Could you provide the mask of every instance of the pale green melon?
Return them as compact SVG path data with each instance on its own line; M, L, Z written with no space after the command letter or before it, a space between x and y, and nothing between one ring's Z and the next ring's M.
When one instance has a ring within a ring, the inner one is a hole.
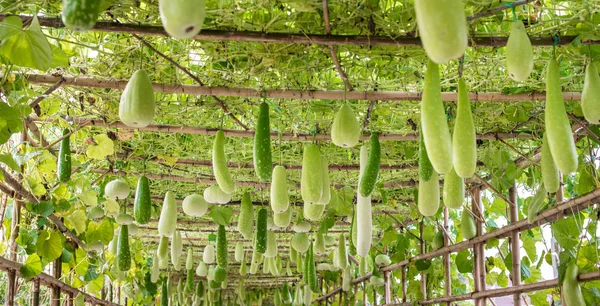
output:
M183 201L182 206L183 210L187 215L196 217L200 217L205 215L208 209L208 204L206 200L200 195L196 194L193 194L186 197Z
M360 136L361 127L351 107L348 103L344 103L339 109L334 118L331 133L331 139L334 144L340 147L347 148L352 148L358 144Z
M121 179L116 179L106 184L104 192L105 197L109 199L120 200L127 198L130 192L130 188L128 183Z
M153 121L155 114L155 99L152 84L148 75L144 70L137 70L130 79L121 96L119 107L119 117L125 125L136 128L142 128L147 126Z
M193 37L202 29L206 13L205 0L159 0L159 11L163 26L169 35L175 38L182 39L188 39Z
M205 189L204 194L204 198L206 202L213 204L226 204L230 202L232 198L232 194L225 193L219 186L220 185L214 184L216 185L212 185Z
M273 168L272 176L271 191L271 207L275 213L282 213L288 210L289 204L289 196L287 186L287 180L286 169L282 166L277 166Z
M326 205L318 204L313 204L306 202L305 201L303 209L304 213L304 216L307 220L316 221L320 220L323 216L325 209Z
M506 47L506 56L507 68L509 75L513 80L521 82L526 81L533 70L534 62L532 45L524 26L523 22L519 20L513 22L509 38Z

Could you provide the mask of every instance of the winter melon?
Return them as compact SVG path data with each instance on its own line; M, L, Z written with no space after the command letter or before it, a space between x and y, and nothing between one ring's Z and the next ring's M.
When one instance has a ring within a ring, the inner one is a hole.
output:
M273 169L271 147L271 137L269 109L269 106L265 101L259 105L259 111L254 138L254 143L253 158L255 171L260 180L267 181L271 179Z
M222 267L218 265L217 265L214 270L214 277L213 277L215 282L221 283L226 280L227 276L227 271Z
M287 186L287 178L286 169L282 166L275 166L272 171L272 180L270 193L271 203L271 207L276 214L285 212L289 206L289 196Z
M246 275L248 271L247 264L245 258L245 253L243 253L243 255L240 266L239 273L241 276L245 276Z
M303 208L304 216L307 220L316 221L320 220L322 218L325 208L326 205L318 204L313 204L306 202L305 201Z
M251 239L252 237L254 226L254 210L251 198L249 193L245 192L242 197L241 204L241 208L238 220L238 230L241 235L246 239Z
M357 145L360 137L361 127L351 107L348 103L344 103L335 115L331 131L331 140L336 145L343 148L351 148Z
M157 282L160 275L159 259L156 253L154 253L152 258L151 277L151 281L152 283L156 283Z
M267 220L268 214L266 209L262 208L258 212L256 228L255 244L255 248L258 253L264 254L267 248L268 239L267 234Z
M459 176L453 169L445 175L444 179L443 194L443 201L446 206L450 208L461 208L464 198L464 179Z
M205 17L205 0L159 0L159 10L162 23L165 30L171 36L178 39L188 39L193 37L202 29Z
M166 192L158 224L158 231L161 236L171 237L175 231L176 227L177 219L177 205L174 193L170 191Z
M370 139L370 148L367 162L361 175L360 183L359 188L359 193L364 197L370 196L372 193L374 188L377 181L380 168L381 152L380 144L377 133L372 133Z
M75 31L84 31L92 29L95 25L97 21L102 1L98 0L91 1L83 0L63 0L62 15L62 21L65 25L68 28Z
M337 266L341 269L345 269L348 265L348 255L346 245L346 241L345 236L344 234L340 234L338 242L338 246L337 250L338 254L337 259Z
M143 70L137 70L134 73L122 93L119 106L119 117L124 124L130 127L141 128L148 126L153 121L155 114L155 101L153 89L151 81L147 73Z
M296 250L292 245L292 239L290 239L290 244L288 249L289 253L289 261L293 263L297 263L296 260L298 252Z
M440 174L444 174L451 170L453 166L452 147L451 138L447 122L446 115L441 95L441 88L438 65L429 60L427 67L421 104L421 120L423 137L429 158L434 169ZM427 1L436 2L440 2L435 0L419 0L419 2Z
M65 183L70 180L72 168L71 163L70 138L71 137L66 135L70 133L69 129L64 129L63 136L66 136L61 142L58 156L57 165L57 174L60 182Z
M583 113L587 121L592 124L600 124L600 78L597 67L592 61L587 65L585 77L584 86L581 98L581 105Z
M196 275L200 277L206 277L208 272L208 268L205 262L204 261L200 261L197 268L196 269Z
M138 180L134 201L134 215L135 219L138 224L147 224L150 220L152 208L150 191L148 178L142 175Z
M301 176L301 192L302 198L305 203L318 203L321 198L323 190L323 184L322 167L321 154L319 148L314 144L310 143L305 145L304 148Z
M532 45L524 26L523 22L519 20L515 20L512 25L510 35L506 47L506 59L508 74L514 80L520 82L527 80L533 69L534 64L533 51Z
M362 196L359 191L357 195L356 218L356 229L357 235L356 250L358 255L362 257L367 256L370 250L372 241L372 217L371 196L366 197Z
M426 181L420 179L418 189L418 205L419 211L422 215L427 216L432 216L438 211L440 203L439 184L439 180L437 172L434 171L430 180Z
M230 202L232 198L232 194L227 193L222 190L219 186L215 184L210 186L206 188L203 194L205 201L212 204L226 204Z
M228 264L227 259L227 252L228 248L227 243L227 239L225 227L224 225L219 225L218 227L216 245L217 250L216 255L216 257L217 265L223 268L226 268Z
M292 248L298 252L303 254L307 252L309 247L309 238L307 233L295 233L293 237L292 236L291 244Z
M161 286L161 291L160 306L169 306L169 297L167 285L169 282L166 280L164 280Z
M209 244L205 246L203 253L203 262L208 265L213 264L215 261L215 248L213 244Z
M184 198L182 205L183 210L187 215L196 217L200 217L205 215L208 210L208 204L204 197L195 193Z
M234 192L235 188L231 175L229 171L225 154L224 145L225 147L225 136L223 131L219 130L216 134L213 144L212 158L214 175L218 185L223 192L227 194L230 194Z
M415 0L415 8L417 23L423 46L430 59L436 63L441 64L460 57L464 54L468 42L467 31L467 25L464 5L462 0Z
M171 242L171 262L175 267L179 267L180 262L180 258L182 254L183 250L183 245L181 233L177 230L176 230L173 235Z
M105 211L99 206L95 206L90 209L88 214L90 219L97 219L101 218L105 216Z
M119 234L117 253L116 257L117 259L117 266L120 271L128 271L131 267L131 256L130 252L129 239L128 228L126 225L122 225Z
M279 227L284 228L288 227L291 222L292 216L292 208L288 206L288 209L281 213L274 213L273 220L275 225Z
M192 248L189 248L186 260L186 270L190 270L193 269L194 260L193 259L193 252Z
M351 278L350 268L347 268L343 270L342 279L342 291L346 292L350 291L351 287L352 277Z
M159 259L167 258L169 250L169 241L168 237L162 236L160 239L157 251L157 255Z
M568 174L576 172L578 164L577 154L573 136L568 117L565 109L559 75L559 69L558 64L554 58L551 58L548 67L546 83L546 98L545 121L546 132L551 153L558 169L564 174Z
M188 269L186 275L185 288L185 292L189 294L190 293L193 291L194 287L194 270L192 269ZM185 293L181 293L179 294L183 294ZM184 303L179 303L182 304Z
M467 86L463 78L460 78L458 84L458 99L457 116L455 124L452 142L452 151L454 170L461 178L471 178L475 172L477 160L476 137L476 133L472 115Z
M469 239L474 238L477 234L476 226L475 221L471 213L465 208L462 213L461 223L461 227L463 238L468 240Z
M329 169L329 163L327 158L323 155L321 155L321 159L322 165L321 167L322 171L323 184L322 185L322 194L320 199L317 203L322 205L326 205L330 203L331 197Z
M303 220L299 220L292 228L292 230L295 232L301 232L305 233L309 232L311 228L311 224Z
M104 192L105 197L109 199L118 200L122 200L128 197L130 191L129 184L125 181L121 179L116 179L106 184Z
M239 241L238 240L235 247L234 258L236 262L241 262L244 255L244 246L243 242Z
M264 257L269 258L275 258L277 255L278 251L278 247L276 238L276 234L272 231L268 231L267 234L267 246L266 250L263 255Z
M432 174L434 170L428 157L427 152L423 138L423 134L421 130L420 134L419 151L419 160L418 164L419 168L419 178L428 181L431 179Z
M440 230L439 230L434 237L434 238L431 244L433 250L436 250L444 246L444 231Z
M326 249L324 239L324 234L320 233L317 233L316 236L314 246L314 253L318 254L316 255L321 255L326 254Z
M566 306L573 306L578 305L585 306L586 304L582 294L581 288L578 281L578 266L575 260L568 265L566 269L562 286L562 292Z
M123 213L119 213L115 218L115 222L119 225L128 225L133 223L134 221L134 220L133 216Z
M542 140L541 163L540 161L541 167L542 177L544 185L545 190L550 193L554 193L558 191L560 187L559 174L558 170L554 162L550 149L546 135L544 135Z
M380 267L385 266L387 266L391 264L391 260L388 255L384 254L378 254L375 258L375 264Z

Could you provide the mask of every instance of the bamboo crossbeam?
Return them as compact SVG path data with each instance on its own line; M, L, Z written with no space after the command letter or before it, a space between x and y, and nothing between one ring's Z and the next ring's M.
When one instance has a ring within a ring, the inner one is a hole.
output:
M236 41L269 43L333 45L389 46L399 47L404 46L422 47L420 38L405 36L394 37L357 35L333 35L298 33L269 33L253 31L232 31L204 29L192 38L198 40ZM164 37L168 36L162 26L145 25L98 21L92 30L113 33L123 33ZM505 46L508 39L507 36L472 36L469 41L470 46L489 46L498 47ZM59 17L37 16L41 26L55 28L64 28L64 25ZM546 37L530 37L533 46L554 46L555 42L552 36ZM578 36L561 36L556 45L567 45L573 42ZM29 21L32 16L18 15L24 22ZM594 40L584 42L588 44L600 44L600 41ZM11 15L1 13L0 21Z
M103 300L90 295L70 286L63 282L54 278L47 274L42 272L39 275L32 279L27 280L39 279L41 283L48 286L52 286L59 287L62 291L74 294L74 295L81 294L84 296L85 301L93 305L101 305L118 306L119 304L114 303ZM6 259L7 258L0 257L0 270L15 270L18 274L22 265L20 263Z
M206 95L228 97L262 98L264 97L277 99L334 100L344 101L349 100L361 100L370 101L374 100L391 101L420 101L422 97L421 92L387 91L350 91L346 92L342 90L302 90L272 89L268 90L249 88L240 88L209 86L153 83L154 92L173 94ZM60 80L64 80L63 86L68 86L107 89L124 89L128 80L105 79L83 76L68 76L33 74L23 74L22 76L32 83L41 84L54 84ZM546 96L544 92L530 92L514 94L504 94L500 92L478 92L468 94L471 102L508 102L531 101L545 101ZM576 92L563 92L564 101L579 101L582 93ZM455 92L442 92L442 99L447 102L456 102L459 95Z
M482 298L492 298L522 293L537 291L558 287L558 279L554 279L528 284L520 285L511 287L494 289L487 290L483 292L475 292L464 294L421 301L418 303L421 305L437 304L444 303L461 301ZM580 282L584 282L600 280L600 271L590 272L579 275L578 280Z

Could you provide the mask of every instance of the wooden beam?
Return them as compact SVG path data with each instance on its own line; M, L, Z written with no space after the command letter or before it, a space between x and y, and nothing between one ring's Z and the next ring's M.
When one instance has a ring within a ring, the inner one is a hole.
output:
M357 35L332 35L301 33L270 33L250 31L233 31L204 29L192 38L196 40L236 41L269 43L335 45L387 46L408 46L421 47L420 38L416 37L400 36L396 37ZM115 33L124 33L142 35L168 37L162 26L145 25L98 21L92 31ZM501 47L506 45L508 36L481 36L473 35L468 42L472 46L486 46ZM42 27L64 28L64 25L59 17L37 16ZM548 36L544 37L529 37L533 46L555 46L554 37ZM560 36L557 45L567 45L573 42L578 36ZM18 15L25 22L30 21L32 16ZM584 44L600 44L597 40L585 41ZM0 21L11 15L1 13Z
M420 101L422 97L422 92L386 91L369 91L317 90L259 89L177 84L153 83L154 92L173 94L204 95L230 97L261 98L267 97L275 99L336 100L340 101L355 100L371 101L375 100L388 101ZM64 86L68 86L107 89L124 89L128 81L124 80L95 78L86 76L72 76L29 74L23 74L22 76L31 83L42 84L53 84L64 78ZM496 102L500 103L526 101L545 101L547 95L543 92L529 92L514 94L506 94L499 92L476 92L468 94L471 102ZM581 97L581 92L563 92L564 101L579 101ZM455 92L442 92L442 100L448 102L456 102L459 95Z
M520 249L520 232L513 232L511 235L512 267L511 280L512 286L519 286L521 283L521 267L520 260L521 262ZM509 205L510 216L509 220L511 224L518 221L518 201L517 186L515 181L512 186L509 190L509 196L512 203L515 203L515 205ZM521 306L521 294L516 292L513 296L513 306Z

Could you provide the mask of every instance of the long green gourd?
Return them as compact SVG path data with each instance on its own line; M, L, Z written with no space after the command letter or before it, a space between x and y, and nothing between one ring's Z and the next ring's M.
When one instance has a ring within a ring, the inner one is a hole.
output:
M267 220L268 214L266 209L263 208L259 210L258 214L256 227L255 246L256 252L262 255L266 252L268 240L267 233Z
M226 268L228 264L227 259L228 256L227 251L228 248L227 243L227 238L226 233L225 226L221 224L218 227L216 245L217 252L216 253L216 257L217 265L223 268Z
M242 236L246 239L251 239L252 237L254 226L254 210L251 198L249 193L245 192L242 197L241 204L241 209L238 220L238 230Z
M417 202L419 212L425 216L431 216L435 214L439 208L439 180L438 173L433 168L429 159L427 150L422 139L419 152L419 172L418 203Z
M225 136L223 131L219 130L216 134L213 144L212 158L213 166L213 170L217 183L222 191L228 194L232 194L235 190L235 186L228 168L227 161L225 154L224 148L225 144Z
M574 140L568 117L566 113L559 76L559 67L557 61L553 58L551 58L548 65L546 84L546 98L545 121L545 126L551 153L558 169L564 174L569 174L577 171L578 159Z
M468 240L469 239L474 238L477 234L476 226L475 221L473 217L469 211L465 208L462 212L461 223L461 227L463 238Z
M254 139L253 161L256 173L260 180L267 181L271 179L273 169L271 147L271 136L269 112L269 106L266 102L260 103Z
M143 176L138 179L134 202L134 215L135 219L138 224L146 224L149 222L151 215L152 207L150 190L148 177Z
M586 67L586 71L584 85L581 98L581 105L583 113L587 121L593 124L600 124L600 78L596 64L594 62L590 61Z
M584 300L578 280L578 267L576 261L574 261L568 265L565 273L563 282L562 287L562 291L566 306L585 306L586 304L585 300Z
M159 259L167 258L169 250L169 238L164 236L162 236L159 242L158 248L157 251L157 255Z
M301 176L301 195L304 202L314 203L318 203L321 198L323 190L323 176L317 174L322 174L322 168L321 154L319 149L315 144L309 143L304 146L303 158Z
M456 209L461 207L463 203L465 190L464 185L464 179L459 176L453 169L448 173L444 176L443 197L443 202L447 207Z
M468 32L465 11L465 7L462 0L415 0L414 2L419 34L425 50L430 59L439 64L445 63L453 59L457 59L464 54L468 41L467 36Z
M451 138L447 122L446 115L441 95L441 86L438 65L429 60L427 67L421 104L421 125L425 144L429 158L434 169L440 174L444 174L450 171L453 167L452 144Z
M168 280L164 279L162 284L161 287L161 297L160 302L161 300L160 306L169 306L169 299L168 290L167 286Z
M345 235L342 233L339 238L338 244L338 248L337 250L338 254L337 258L338 262L337 264L339 268L344 269L348 266L348 255L346 246L346 242Z
M131 258L129 242L128 225L122 225L119 234L117 254L117 266L120 271L128 271L131 267Z
M419 160L418 164L419 168L419 178L428 181L430 180L434 170L429 159L425 145L423 134L422 130L420 130L419 153Z
M63 129L63 139L60 146L57 164L57 171L58 177L60 182L65 183L70 180L72 168L71 163L70 138L70 136L66 136L70 133L70 129Z
M470 105L469 94L466 84L462 76L458 82L458 99L457 116L455 124L452 142L452 151L454 169L457 175L463 178L471 178L475 172L477 160L476 137L476 133Z
M179 269L180 259L181 255L183 251L183 243L181 233L177 230L173 233L173 237L171 241L171 262L176 269Z
M323 183L322 186L322 194L320 199L319 200L318 204L325 205L329 204L331 200L330 180L329 169L329 163L327 158L325 155L321 155L321 165Z
M522 82L526 80L533 70L534 64L533 48L524 26L523 22L519 20L515 20L512 24L509 38L506 47L506 61L508 73L511 78L516 81Z
M172 237L174 232L175 232L177 220L177 205L174 193L170 191L166 192L160 216L158 225L158 229L159 235L168 237Z
M83 31L91 29L95 26L100 10L100 6L102 1L98 0L94 1L80 0L63 0L62 13L62 20L66 27L72 30L79 31Z
M554 161L548 142L546 134L544 134L542 142L541 161L541 167L542 177L546 191L550 193L555 193L559 190L560 186L559 175L558 169Z
M284 212L280 213L274 213L273 220L275 225L282 228L287 228L291 222L292 216L292 208L288 207Z
M359 256L363 257L367 256L370 250L372 242L372 217L371 196L362 196L360 192L357 192L356 221L356 251ZM366 166L368 157L366 145L362 145L360 153L360 168L361 178L359 178L359 187L362 180L362 176L366 171L364 170Z
M376 184L380 168L381 155L381 151L379 139L377 133L372 133L370 139L370 150L368 156L368 160L366 164L363 172L361 175L359 193L364 197L370 196L372 193Z
M139 128L146 127L153 121L155 114L155 99L151 81L145 70L137 70L131 77L128 83L122 93L119 106L119 117L124 124L130 127Z
M272 171L272 180L270 193L271 203L271 207L275 213L282 213L289 209L289 196L287 186L287 176L285 167L279 165L274 167Z

